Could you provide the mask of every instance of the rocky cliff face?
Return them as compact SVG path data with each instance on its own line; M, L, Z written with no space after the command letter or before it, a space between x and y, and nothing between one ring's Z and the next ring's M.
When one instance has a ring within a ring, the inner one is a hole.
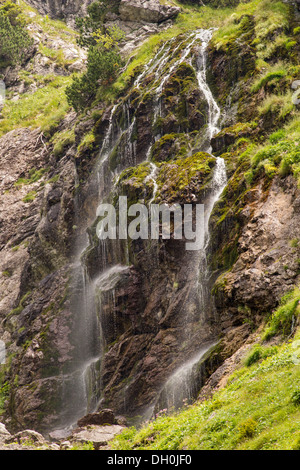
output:
M0 175L1 175L0 227L0 337L7 345L8 362L2 373L3 381L10 386L5 402L7 426L17 430L28 426L43 432L73 422L87 411L86 407L112 407L115 412L134 416L155 405L167 378L206 344L208 352L198 364L196 395L209 377L219 377L222 364L250 340L254 332L278 304L282 295L299 282L300 192L295 177L290 174L269 178L262 172L250 183L245 176L250 169L249 159L242 157L250 140L262 143L266 134L264 117L254 126L259 104L267 91L251 94L249 88L256 69L255 20L251 15L242 18L236 39L229 38L226 44L211 41L207 51L207 77L223 115L223 130L211 140L213 154L223 158L226 164L227 184L210 217L210 236L205 260L185 250L183 240L99 242L95 231L97 219L94 214L101 200L115 201L126 194L130 203L204 203L207 206L212 196L216 159L208 153L207 118L211 110L197 75L204 61L200 51L204 41L184 33L159 46L155 60L144 71L138 68L114 107L103 102L79 119L71 109L48 135L39 129L17 128L0 138ZM156 2L121 1L119 21L130 23L138 14L140 22L149 17L149 5L153 3L151 21L160 22L163 14L165 20L179 13ZM43 12L55 16L71 16L87 5L33 2ZM68 76L73 63L51 69L59 76ZM11 78L11 89L20 96L20 80L18 75ZM199 293L199 279L205 278L206 290ZM39 72L46 67L41 57L38 60ZM268 132L276 129L276 122L269 122ZM94 137L90 144L84 137L92 132ZM278 49L287 58L287 48Z
M86 0L82 1L74 0L76 1L66 0L29 0L27 3L38 10L42 15L48 15L52 18L59 19L64 19L74 24L74 21L77 16L81 16L85 14L87 9L88 5L92 3L92 0Z
M162 4L157 0L116 0L109 2L108 8L115 13L119 14L122 21L130 22L159 23L175 18L181 9L167 3ZM65 0L29 0L27 3L38 10L42 14L49 15L51 18L67 20L67 23L74 24L76 17L85 15L88 7L94 0L75 1Z

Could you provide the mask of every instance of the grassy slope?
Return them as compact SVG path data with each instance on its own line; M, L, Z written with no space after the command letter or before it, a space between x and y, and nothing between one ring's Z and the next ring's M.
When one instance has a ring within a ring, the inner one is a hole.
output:
M38 75L21 69L19 73L19 78L29 85L35 83L38 87L37 91L24 93L20 95L17 101L12 100L8 89L7 91L7 98L4 106L1 112L0 129L0 137L10 131L20 127L41 128L46 134L52 127L56 127L70 109L66 99L65 90L67 86L71 83L71 75L59 76L50 73L46 75ZM45 16L38 14L37 11L27 5L25 1L20 1L20 5L29 24L33 23L51 38L56 39L60 38L71 44L76 42L76 33L69 28L61 21L52 20ZM62 69L67 63L62 55L62 51L47 48L41 43L38 51ZM29 17L30 12L35 12L34 18Z
M239 368L229 379L226 386L215 393L212 398L201 403L197 403L169 416L163 413L138 431L131 427L113 441L112 449L154 450L176 450L180 449L197 450L293 450L300 450L300 328L292 338L274 345L262 341L254 346ZM292 314L295 318L299 313L300 291L296 289L290 299L286 299L283 304L273 315L262 336L278 334L291 312L290 307L293 300L297 303Z

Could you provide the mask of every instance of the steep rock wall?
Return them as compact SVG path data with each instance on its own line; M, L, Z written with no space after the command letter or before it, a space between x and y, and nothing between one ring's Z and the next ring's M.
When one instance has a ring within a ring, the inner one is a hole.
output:
M185 326L180 323L195 280L195 271L188 254L174 240L155 247L140 242L130 247L130 265L114 286L114 298L102 289L103 324L107 345L103 362L103 396L105 403L122 412L137 413L156 396L167 376L180 364L173 360L178 352L189 354L203 341L219 336L222 341L207 360L203 380L213 373L221 363L245 343L264 318L278 303L280 298L299 278L299 247L290 245L290 240L299 238L299 190L292 176L274 179L270 185L263 175L250 191L242 175L250 168L235 153L225 154L238 137L255 134L246 125L241 134L228 129L214 140L214 149L226 158L229 183L211 218L210 262L213 272L211 284L216 302L216 311L208 312L206 327L199 321L199 307L191 304L192 343L182 344L181 333ZM83 297L83 289L70 293L70 274L74 272L74 247L80 230L92 226L98 201L98 181L87 179L97 161L104 135L110 123L110 110L104 106L97 110L101 117L96 123L89 115L76 124L75 133L77 146L85 133L93 129L96 137L93 145L84 147L78 154L74 144L66 148L61 159L55 157L51 145L46 152L42 135L38 131L18 130L1 138L1 166L3 186L1 202L1 221L4 228L1 239L2 283L4 295L1 299L1 337L9 343L10 367L7 374L11 389L7 407L8 422L13 428L31 427L44 430L58 425L73 417L64 415L68 405L80 400L73 385L72 369L76 362L72 332L78 328L72 302ZM126 90L131 94L129 104L125 97L115 116L114 131L122 130L122 137L108 162L112 171L134 165L134 169L124 173L118 189L135 201L142 199L149 201L153 192L153 183L144 184L150 169L139 165L146 156L153 134L158 137L153 148L154 161L160 165L158 196L160 201L192 202L196 192L199 202L207 191L213 167L208 156L200 153L195 131L205 128L206 107L201 94L197 91L191 67L181 65L161 90L162 114L153 128L148 116L153 116L154 97L137 90ZM255 50L248 44L246 35L225 51L211 47L209 54L210 81L227 113L225 122L232 125L239 118L255 115L255 104L240 100L255 66ZM103 254L95 243L86 255L88 273L95 278ZM51 167L38 182L34 181L18 190L15 185L21 177L29 178L31 169ZM132 133L126 139L128 113L131 119L135 112L136 120ZM61 130L72 128L75 123L72 113L62 124ZM250 16L245 22L247 33L253 36L253 20ZM67 377L74 394L63 395ZM37 196L23 201L30 191L37 191ZM125 150L129 150L125 163L121 158ZM145 84L154 78L145 76ZM56 181L51 179L58 175L62 178ZM133 148L138 149L135 161Z

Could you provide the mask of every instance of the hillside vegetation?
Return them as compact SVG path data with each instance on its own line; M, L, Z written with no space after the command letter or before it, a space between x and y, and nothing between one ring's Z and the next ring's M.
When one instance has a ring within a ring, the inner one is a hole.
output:
M296 289L283 299L282 304L274 313L262 333L258 336L256 344L245 354L240 366L228 379L225 387L215 392L211 398L187 407L187 408L168 416L164 410L159 411L155 419L146 424L141 429L129 428L111 444L113 449L156 450L177 450L181 449L200 450L300 450L300 329L294 330L293 325L300 312L300 290ZM276 336L276 341L268 341L264 338L271 339Z
M224 158L228 182L212 212L207 264L214 278L209 288L216 305L207 325L220 342L205 364L204 385L196 401L178 410L162 409L139 427L130 426L110 443L111 450L239 450L300 449L300 236L299 232L300 184L300 21L293 2L270 0L210 0L203 7L184 0L170 2L183 8L170 27L148 36L129 56L123 53L124 37L119 30L102 30L102 17L92 27L91 41L83 42L90 19L79 21L79 31L72 30L63 22L41 16L25 2L0 1L0 30L9 32L0 65L8 74L7 98L0 113L0 135L4 175L10 173L3 186L1 211L9 222L2 246L1 284L3 307L0 326L7 336L7 362L0 370L0 414L12 427L42 429L57 425L58 416L73 401L60 399L65 390L64 376L75 346L69 340L72 294L69 273L74 263L73 250L88 226L91 245L84 253L85 273L96 279L102 255L95 234L94 208L99 204L99 178L92 179L109 128L119 135L105 160L106 170L116 186L114 195L125 194L131 203L152 201L151 163L157 166L156 201L185 203L204 196L217 157ZM173 331L184 327L181 313L189 310L184 293L192 282L182 254L166 244L154 268L150 247L126 245L126 262L133 278L113 288L102 305L107 323L113 318L114 328L109 329L100 366L106 371L100 381L103 403L121 415L129 403L136 414L159 394L162 381L180 364L179 352L186 346ZM154 107L158 95L155 74L144 75L141 88L134 87L135 79L167 40L174 57L164 63L160 74L167 73L180 56L192 30L215 28L207 52L208 66L207 82L222 111L221 132L211 139L213 157L197 148L207 125L208 108L196 79L197 43L187 60L169 75L159 97L163 111L157 118ZM195 350L201 342L201 312L195 312ZM79 311L82 291L74 289ZM150 148L151 160L142 160Z

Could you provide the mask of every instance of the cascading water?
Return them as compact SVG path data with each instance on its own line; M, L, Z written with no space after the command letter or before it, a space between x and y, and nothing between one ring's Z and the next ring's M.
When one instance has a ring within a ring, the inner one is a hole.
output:
M66 395L72 403L68 410L69 424L81 416L97 409L102 394L101 363L107 341L103 334L103 328L108 332L110 342L116 340L118 327L115 315L116 307L115 288L121 277L129 271L128 261L127 244L117 241L97 240L97 245L90 237L81 247L76 265L75 276L74 310L77 318L77 333L73 342L78 345L74 371L66 375ZM152 73L155 77L154 86L151 91L154 97L153 122L162 114L161 94L165 84L179 65L188 60L194 46L201 41L196 70L199 87L205 96L208 106L207 129L205 138L208 143L206 151L211 152L210 140L218 131L218 124L220 116L220 110L207 84L206 77L206 49L212 35L213 30L201 30L191 34L174 46L175 38L165 43L136 79L133 85L139 89L145 77ZM117 104L112 108L98 161L93 176L97 190L97 205L107 199L113 186L113 180L117 174L110 169L110 159L116 147L123 141L123 160L117 171L137 164L136 146L132 138L136 123L136 116L129 111L130 102L125 100L122 104ZM224 161L217 157L209 195L205 203L205 227L201 227L205 234L205 244L197 254L199 276L197 287L200 308L205 312L208 296L207 287L209 274L206 267L206 249L208 241L208 225L210 214L226 183L226 174ZM168 407L180 404L184 398L194 398L197 387L193 373L194 367L199 363L215 343L211 342L200 347L198 352L181 365L172 376L168 378L160 396L164 395ZM149 205L154 202L157 189L156 176L158 168L150 159L152 142L146 154L146 160L149 164L150 172L144 182L153 181L153 192ZM86 264L90 254L96 250L99 263L94 273L87 269ZM122 110L124 117L122 126L118 124L117 114ZM108 314L104 309L104 303L109 306ZM179 57L175 56L185 45ZM163 78L159 75L164 71Z
M178 368L175 371L167 380L160 393L156 402L151 408L153 410L177 408L195 399L201 386L201 366L208 352L213 349L216 344L215 341L200 347L200 351ZM199 263L198 268L199 276L197 284L198 290L199 305L202 312L208 311L208 305L211 301L211 297L209 293L209 278L210 274L207 267L207 250L209 239L209 220L214 206L226 185L227 180L225 163L223 159L218 157L211 184L211 193L205 203L204 227L200 227L204 232L204 246L198 251ZM211 138L220 131L218 124L220 119L221 111L214 98L206 80L207 63L206 50L214 30L202 30L196 34L197 39L201 39L201 44L197 61L197 78L199 87L205 96L208 106L207 128L206 133L205 140L207 144L206 152L211 153Z

